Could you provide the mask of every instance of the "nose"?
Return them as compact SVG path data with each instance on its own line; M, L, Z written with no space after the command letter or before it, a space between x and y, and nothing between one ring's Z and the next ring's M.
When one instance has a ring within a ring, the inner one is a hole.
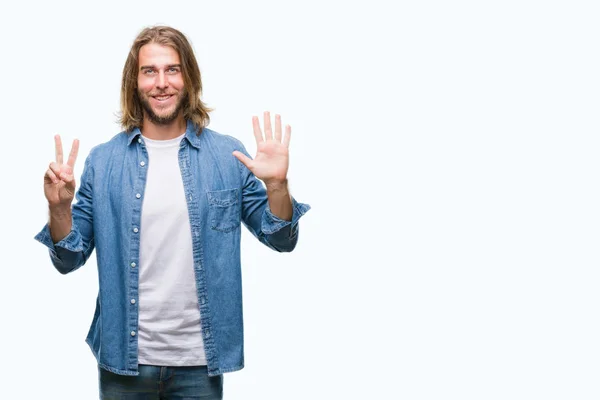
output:
M157 73L156 83L155 83L157 88L160 89L164 89L168 87L168 81L167 77L164 72L165 71L159 71L158 75Z

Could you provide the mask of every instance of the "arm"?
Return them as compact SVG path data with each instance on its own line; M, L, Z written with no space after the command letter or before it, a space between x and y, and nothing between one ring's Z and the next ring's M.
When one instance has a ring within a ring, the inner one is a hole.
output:
M67 164L62 164L62 146L60 142L60 137L56 136L57 152L57 162L51 163L44 179L44 186L45 194L49 204L50 215L49 222L34 238L48 247L51 259L56 269L63 274L71 272L83 265L90 255L94 247L93 234L91 177L90 156L86 161L82 177L82 184L76 196L77 200L76 204L71 206L75 189L75 181L73 175L73 170L79 142L75 141Z
M276 114L275 136L272 135L269 112L265 112L265 140L263 138L257 116L253 118L254 133L257 141L257 155L253 161L243 147L238 151L234 151L233 155L241 162L243 186L242 195L242 217L245 224L252 233L264 244L277 251L288 252L294 250L298 237L298 219L310 209L309 205L296 202L290 193L287 180L287 173L289 161L288 149L291 132L291 128L286 126L286 134L282 141L280 116ZM257 178L261 179L266 184L264 186Z
M288 188L287 179L283 182L273 183L267 186L267 194L269 207L272 213L281 220L291 221L293 211L292 200Z
M63 239L70 233L72 226L72 213L71 208L64 209L56 208L50 208L49 212L50 214L48 223L51 237L53 243L58 243Z

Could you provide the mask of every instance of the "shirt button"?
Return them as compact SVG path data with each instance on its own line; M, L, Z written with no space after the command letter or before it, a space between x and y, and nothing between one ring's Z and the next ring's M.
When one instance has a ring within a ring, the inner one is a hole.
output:
M131 304L135 304L136 302L136 300L135 299L131 299L130 303L131 301Z
M139 233L137 232L139 231L137 227L135 227L134 229L133 227L133 232L135 233Z
M138 140L138 143L142 143L142 142L141 138L138 138L137 142Z
M141 198L141 194L139 193L137 193L136 196L137 199Z
M132 268L136 267L136 263L134 262L133 262L130 264Z
M143 161L141 161L140 164L140 166L144 167L145 166L145 162Z
M131 333L131 336L135 336L136 334L136 332L135 331L131 331L130 335Z

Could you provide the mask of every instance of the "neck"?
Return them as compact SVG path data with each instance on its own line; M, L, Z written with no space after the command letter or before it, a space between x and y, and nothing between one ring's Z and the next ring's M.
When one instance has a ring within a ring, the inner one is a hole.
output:
M186 131L186 122L182 115L181 115L169 124L163 125L157 125L145 117L142 124L141 132L146 137L153 140L167 140L176 138Z

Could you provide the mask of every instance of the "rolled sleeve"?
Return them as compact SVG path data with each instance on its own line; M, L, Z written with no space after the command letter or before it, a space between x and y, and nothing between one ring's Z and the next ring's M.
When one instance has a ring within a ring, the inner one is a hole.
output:
M67 236L57 243L53 243L51 236L49 225L47 223L43 228L34 238L36 240L44 245L48 248L50 257L53 264L60 273L65 274L76 270L80 265L78 265L77 261L80 257L84 249L83 242L81 235L76 228L73 228Z
M310 205L297 202L292 196L292 205L293 209L292 218L290 221L284 220L274 215L267 204L261 223L261 229L264 234L272 234L282 230L285 226L291 225L291 235L294 236L294 232L297 227L298 220L311 208Z
M42 230L35 236L35 240L36 240L48 247L50 251L55 252L62 248L72 252L79 252L83 251L83 247L82 238L80 234L75 227L67 236L57 243L53 243L50 231L49 224L46 224Z

